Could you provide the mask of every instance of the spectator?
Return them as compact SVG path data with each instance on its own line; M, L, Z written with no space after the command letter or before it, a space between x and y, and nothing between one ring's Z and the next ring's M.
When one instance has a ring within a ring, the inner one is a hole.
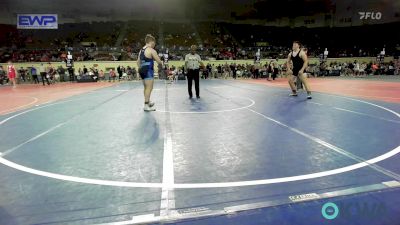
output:
M55 77L54 79L55 72L55 70L49 61L48 66L46 69L46 74L47 72L46 76L48 80L49 79L51 82L51 83L55 83Z
M121 80L123 73L122 67L119 65L118 64L117 71L118 75L118 79Z
M39 67L39 71L41 76L41 81L42 79L43 86L45 86L45 79L46 81L46 82L49 86L50 84L49 80L47 76L46 69L43 63L41 63Z
M37 75L37 71L35 67L32 65L32 67L30 69L31 73L30 71L34 84L38 84L40 83Z
M100 81L104 81L105 79L105 75L103 70L100 70L99 73L99 79Z
M64 66L59 66L57 70L58 75L59 73L60 81L63 82L65 81L65 74L66 70L62 67Z
M5 80L6 81L7 81L6 74L3 68L4 67L0 65L0 85L3 85Z
M88 70L84 64L83 69L83 75L88 75Z
M20 77L24 83L25 81L26 83L26 70L22 67L21 67L18 72L20 76Z
M116 74L114 70L112 69L110 69L109 72L109 81L110 83L112 78L113 82L115 82L116 76Z

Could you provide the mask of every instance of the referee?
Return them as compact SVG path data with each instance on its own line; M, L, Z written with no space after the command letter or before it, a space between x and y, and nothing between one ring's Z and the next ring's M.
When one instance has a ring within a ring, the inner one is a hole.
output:
M191 53L187 54L185 57L185 65L187 70L188 90L190 100L193 96L192 91L192 82L193 78L195 82L195 86L196 96L198 100L200 98L199 83L199 72L200 64L203 69L204 65L200 57L196 52L196 46L192 44L191 49Z

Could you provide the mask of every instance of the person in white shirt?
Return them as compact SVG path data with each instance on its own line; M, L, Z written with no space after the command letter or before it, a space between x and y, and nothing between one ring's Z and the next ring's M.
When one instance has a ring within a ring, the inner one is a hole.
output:
M49 79L48 79L46 71L46 68L42 62L38 68L41 78L43 85L44 87L45 85L45 80L47 84L50 85Z
M187 54L185 57L185 65L187 70L188 90L190 100L193 96L192 91L192 83L193 79L195 81L195 85L196 97L198 100L200 98L199 81L199 72L200 66L204 69L204 65L200 57L196 52L197 47L193 44L191 47L191 53Z
M355 60L354 67L354 71L356 76L358 76L360 72L360 64L356 61Z

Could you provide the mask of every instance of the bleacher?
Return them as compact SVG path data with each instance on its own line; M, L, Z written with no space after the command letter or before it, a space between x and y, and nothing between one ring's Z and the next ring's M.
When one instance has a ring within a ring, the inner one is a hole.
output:
M186 49L191 46L189 45L196 44L195 33L190 24L186 23L162 23L161 26L163 26L164 36L164 43L166 48L177 50L181 47Z
M59 61L62 53L66 51L65 46L72 47L71 51L78 60L136 60L137 53L144 43L144 36L149 33L155 36L158 42L156 49L160 51L170 50L172 58L180 59L187 53L190 45L202 43L199 53L204 57L211 57L219 59L242 58L253 58L256 50L261 49L263 58L285 58L290 50L292 41L299 40L307 47L309 56L318 57L327 47L329 51L329 57L340 57L375 56L385 47L387 55L394 55L399 48L398 43L400 37L399 32L393 32L398 28L399 23L350 27L318 28L312 28L298 27L294 28L284 27L270 27L258 25L209 22L183 23L175 23L152 21L131 21L129 22L101 22L66 24L60 24L58 30L17 30L15 26L9 25L0 25L1 30L0 39L1 46L0 57L1 62L11 58L16 61ZM123 39L121 46L115 46L120 34ZM127 32L121 32L124 27ZM240 54L244 50L245 54Z

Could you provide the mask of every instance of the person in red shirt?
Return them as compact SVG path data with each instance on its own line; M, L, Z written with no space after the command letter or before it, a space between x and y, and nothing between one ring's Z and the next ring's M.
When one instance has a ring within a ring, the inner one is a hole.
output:
M373 63L372 68L373 74L376 75L379 67L378 66L376 63Z
M16 80L15 82L16 76L16 70L14 66L11 61L12 60L8 61L8 65L7 70L9 80L13 83L13 88L17 87L16 86Z

